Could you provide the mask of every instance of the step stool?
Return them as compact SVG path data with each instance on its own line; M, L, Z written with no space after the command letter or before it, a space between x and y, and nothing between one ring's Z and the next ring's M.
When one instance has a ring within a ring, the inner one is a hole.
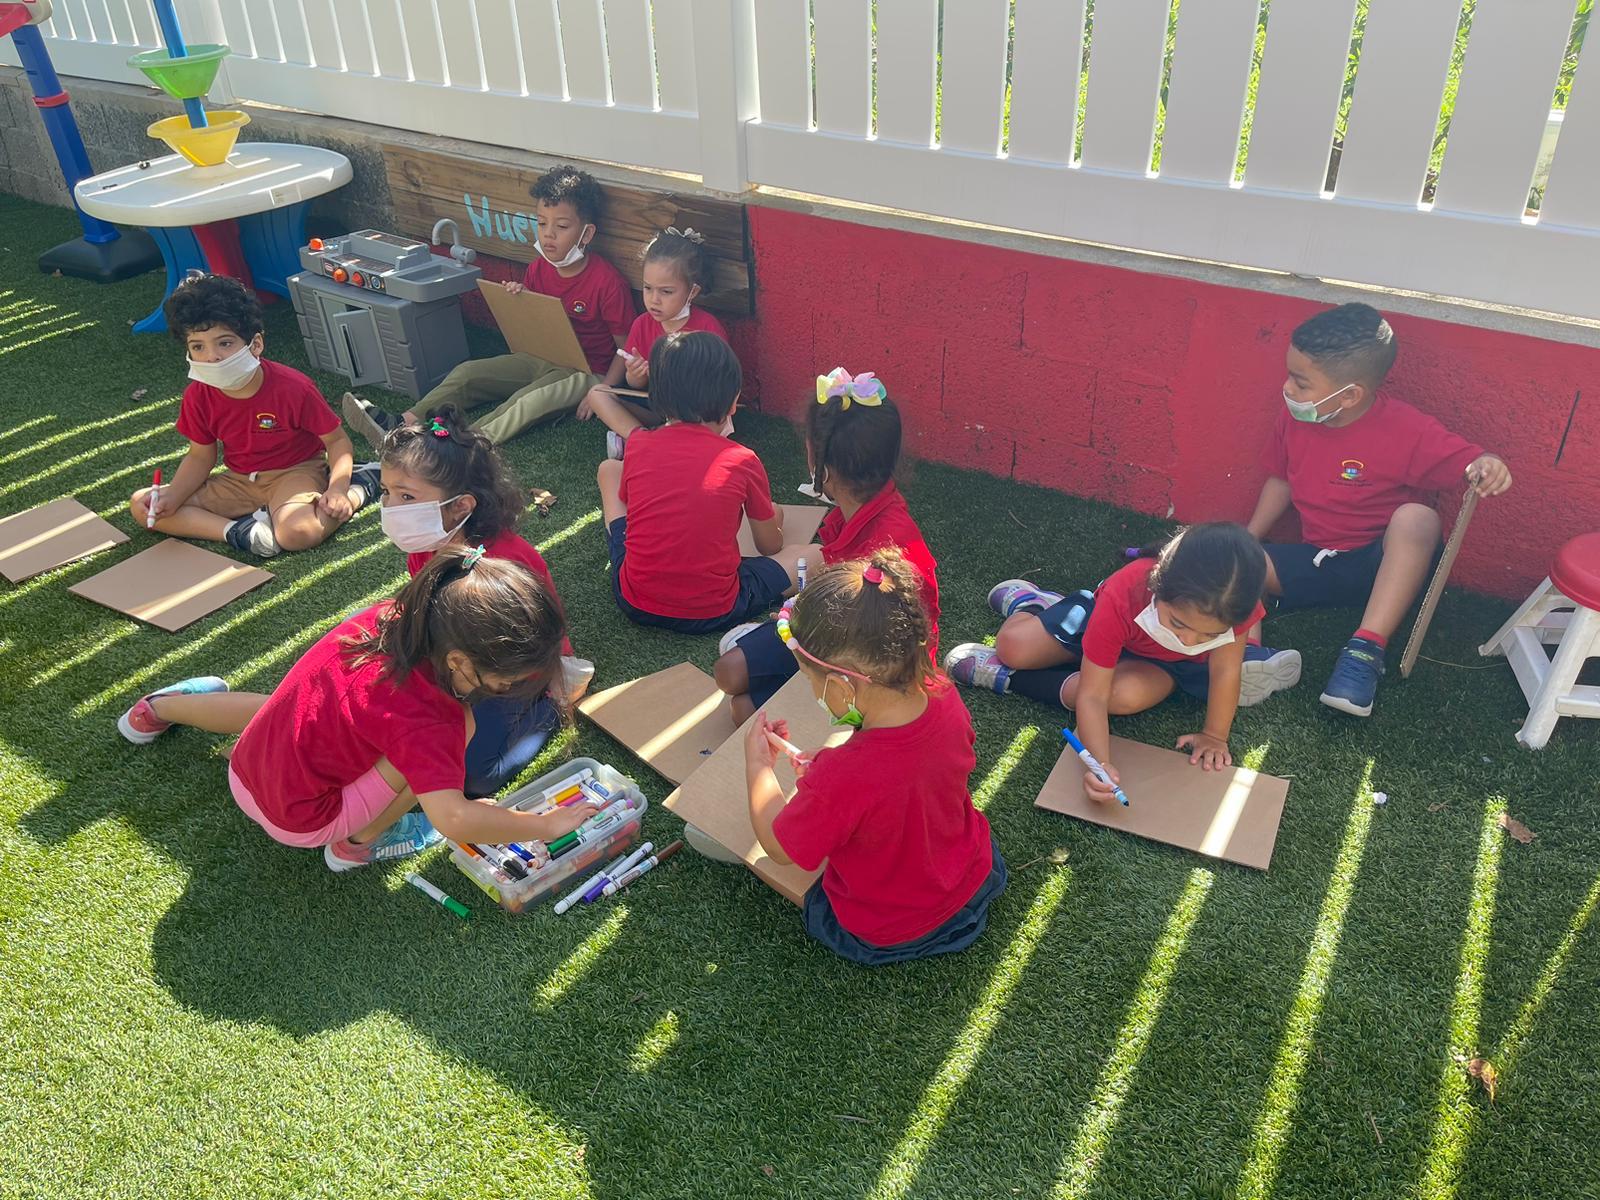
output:
M1599 532L1582 535L1564 544L1547 578L1490 641L1479 647L1480 656L1505 654L1529 703L1529 715L1516 736L1519 743L1530 750L1546 745L1560 716L1600 718L1600 687L1575 685L1587 660L1600 657L1600 536ZM1556 646L1553 658L1547 656L1545 646Z

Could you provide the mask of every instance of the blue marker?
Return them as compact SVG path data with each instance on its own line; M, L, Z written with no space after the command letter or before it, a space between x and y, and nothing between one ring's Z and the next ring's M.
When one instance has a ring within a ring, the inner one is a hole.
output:
M1085 765L1100 781L1113 788L1115 797L1124 806L1129 806L1129 800L1121 788L1113 782L1108 772L1071 730L1063 727L1062 735Z

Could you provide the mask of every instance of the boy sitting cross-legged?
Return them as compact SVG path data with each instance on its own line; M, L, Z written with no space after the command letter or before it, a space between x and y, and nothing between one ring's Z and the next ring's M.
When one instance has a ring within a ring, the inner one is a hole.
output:
M1294 330L1288 352L1284 404L1260 459L1269 474L1247 528L1262 539L1292 504L1301 518L1303 543L1268 543L1267 595L1279 598L1279 609L1364 605L1360 626L1342 650L1320 699L1326 705L1360 717L1370 715L1389 639L1422 588L1439 545L1442 521L1432 505L1433 494L1471 479L1481 497L1502 494L1512 485L1507 464L1380 388L1398 353L1393 331L1381 314L1367 304L1350 303L1319 313Z

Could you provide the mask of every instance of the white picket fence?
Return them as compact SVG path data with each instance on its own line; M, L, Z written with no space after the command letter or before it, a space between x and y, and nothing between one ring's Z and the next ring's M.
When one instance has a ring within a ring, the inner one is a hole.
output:
M698 0L178 0L190 41L226 41L233 50L217 94L475 141L680 172L727 192L767 187L1149 251L1600 319L1600 65L1577 73L1537 215L1525 211L1577 0L1371 0L1332 193L1324 190L1359 0L1270 0L1253 106L1247 104L1261 0L1180 0L1169 46L1169 0ZM48 42L61 73L133 81L126 55L159 44L148 0L57 0ZM1463 2L1472 20L1444 156L1427 204L1422 199ZM1246 107L1253 113L1242 179L1235 176ZM1151 171L1159 124L1159 171Z

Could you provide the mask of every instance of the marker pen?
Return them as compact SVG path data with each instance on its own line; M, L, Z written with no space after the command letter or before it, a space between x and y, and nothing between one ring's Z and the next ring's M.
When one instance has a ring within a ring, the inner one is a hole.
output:
M645 859L614 882L607 884L603 894L609 896L624 888L678 852L683 844L681 840L670 844L658 854Z
M406 875L406 880L441 905L462 919L470 919L470 911L462 904L446 894L413 871Z
M807 581L807 560L803 557L798 557L796 565L797 591L805 589Z
M527 846L515 842L507 844L507 848L526 862L531 870L537 870L546 864L549 860L549 855L541 843L533 842Z
M527 868L516 856L493 844L473 843L473 847L481 856L515 880L525 879L528 874Z
M793 758L803 757L803 753L799 748L768 728L766 735L770 745L776 750Z
M1090 771L1102 782L1112 787L1116 797L1123 806L1129 806L1129 800L1121 787L1113 782L1108 772L1072 731L1064 728L1062 732L1065 739Z
M645 842L632 853L626 856L620 863L614 865L595 877L584 893L582 899L585 904L592 903L600 898L603 893L605 885L619 878L633 868L642 859L653 851L653 843Z
M577 829L549 843L548 848L553 857L559 857L581 846L613 832L626 818L627 801L624 799L613 804L603 812L591 818Z
M499 882L510 883L512 878L497 866L495 862L470 843L459 843L459 847L468 857L478 860L491 875Z
M620 872L628 857L625 853L615 859L599 873L580 884L557 901L554 911L559 915L568 910L582 898L596 880L602 880L614 871Z
M153 476L153 482L150 497L147 506L147 519L146 523L147 529L153 529L156 520L155 507L158 500L162 479L162 473L160 468L155 468Z

